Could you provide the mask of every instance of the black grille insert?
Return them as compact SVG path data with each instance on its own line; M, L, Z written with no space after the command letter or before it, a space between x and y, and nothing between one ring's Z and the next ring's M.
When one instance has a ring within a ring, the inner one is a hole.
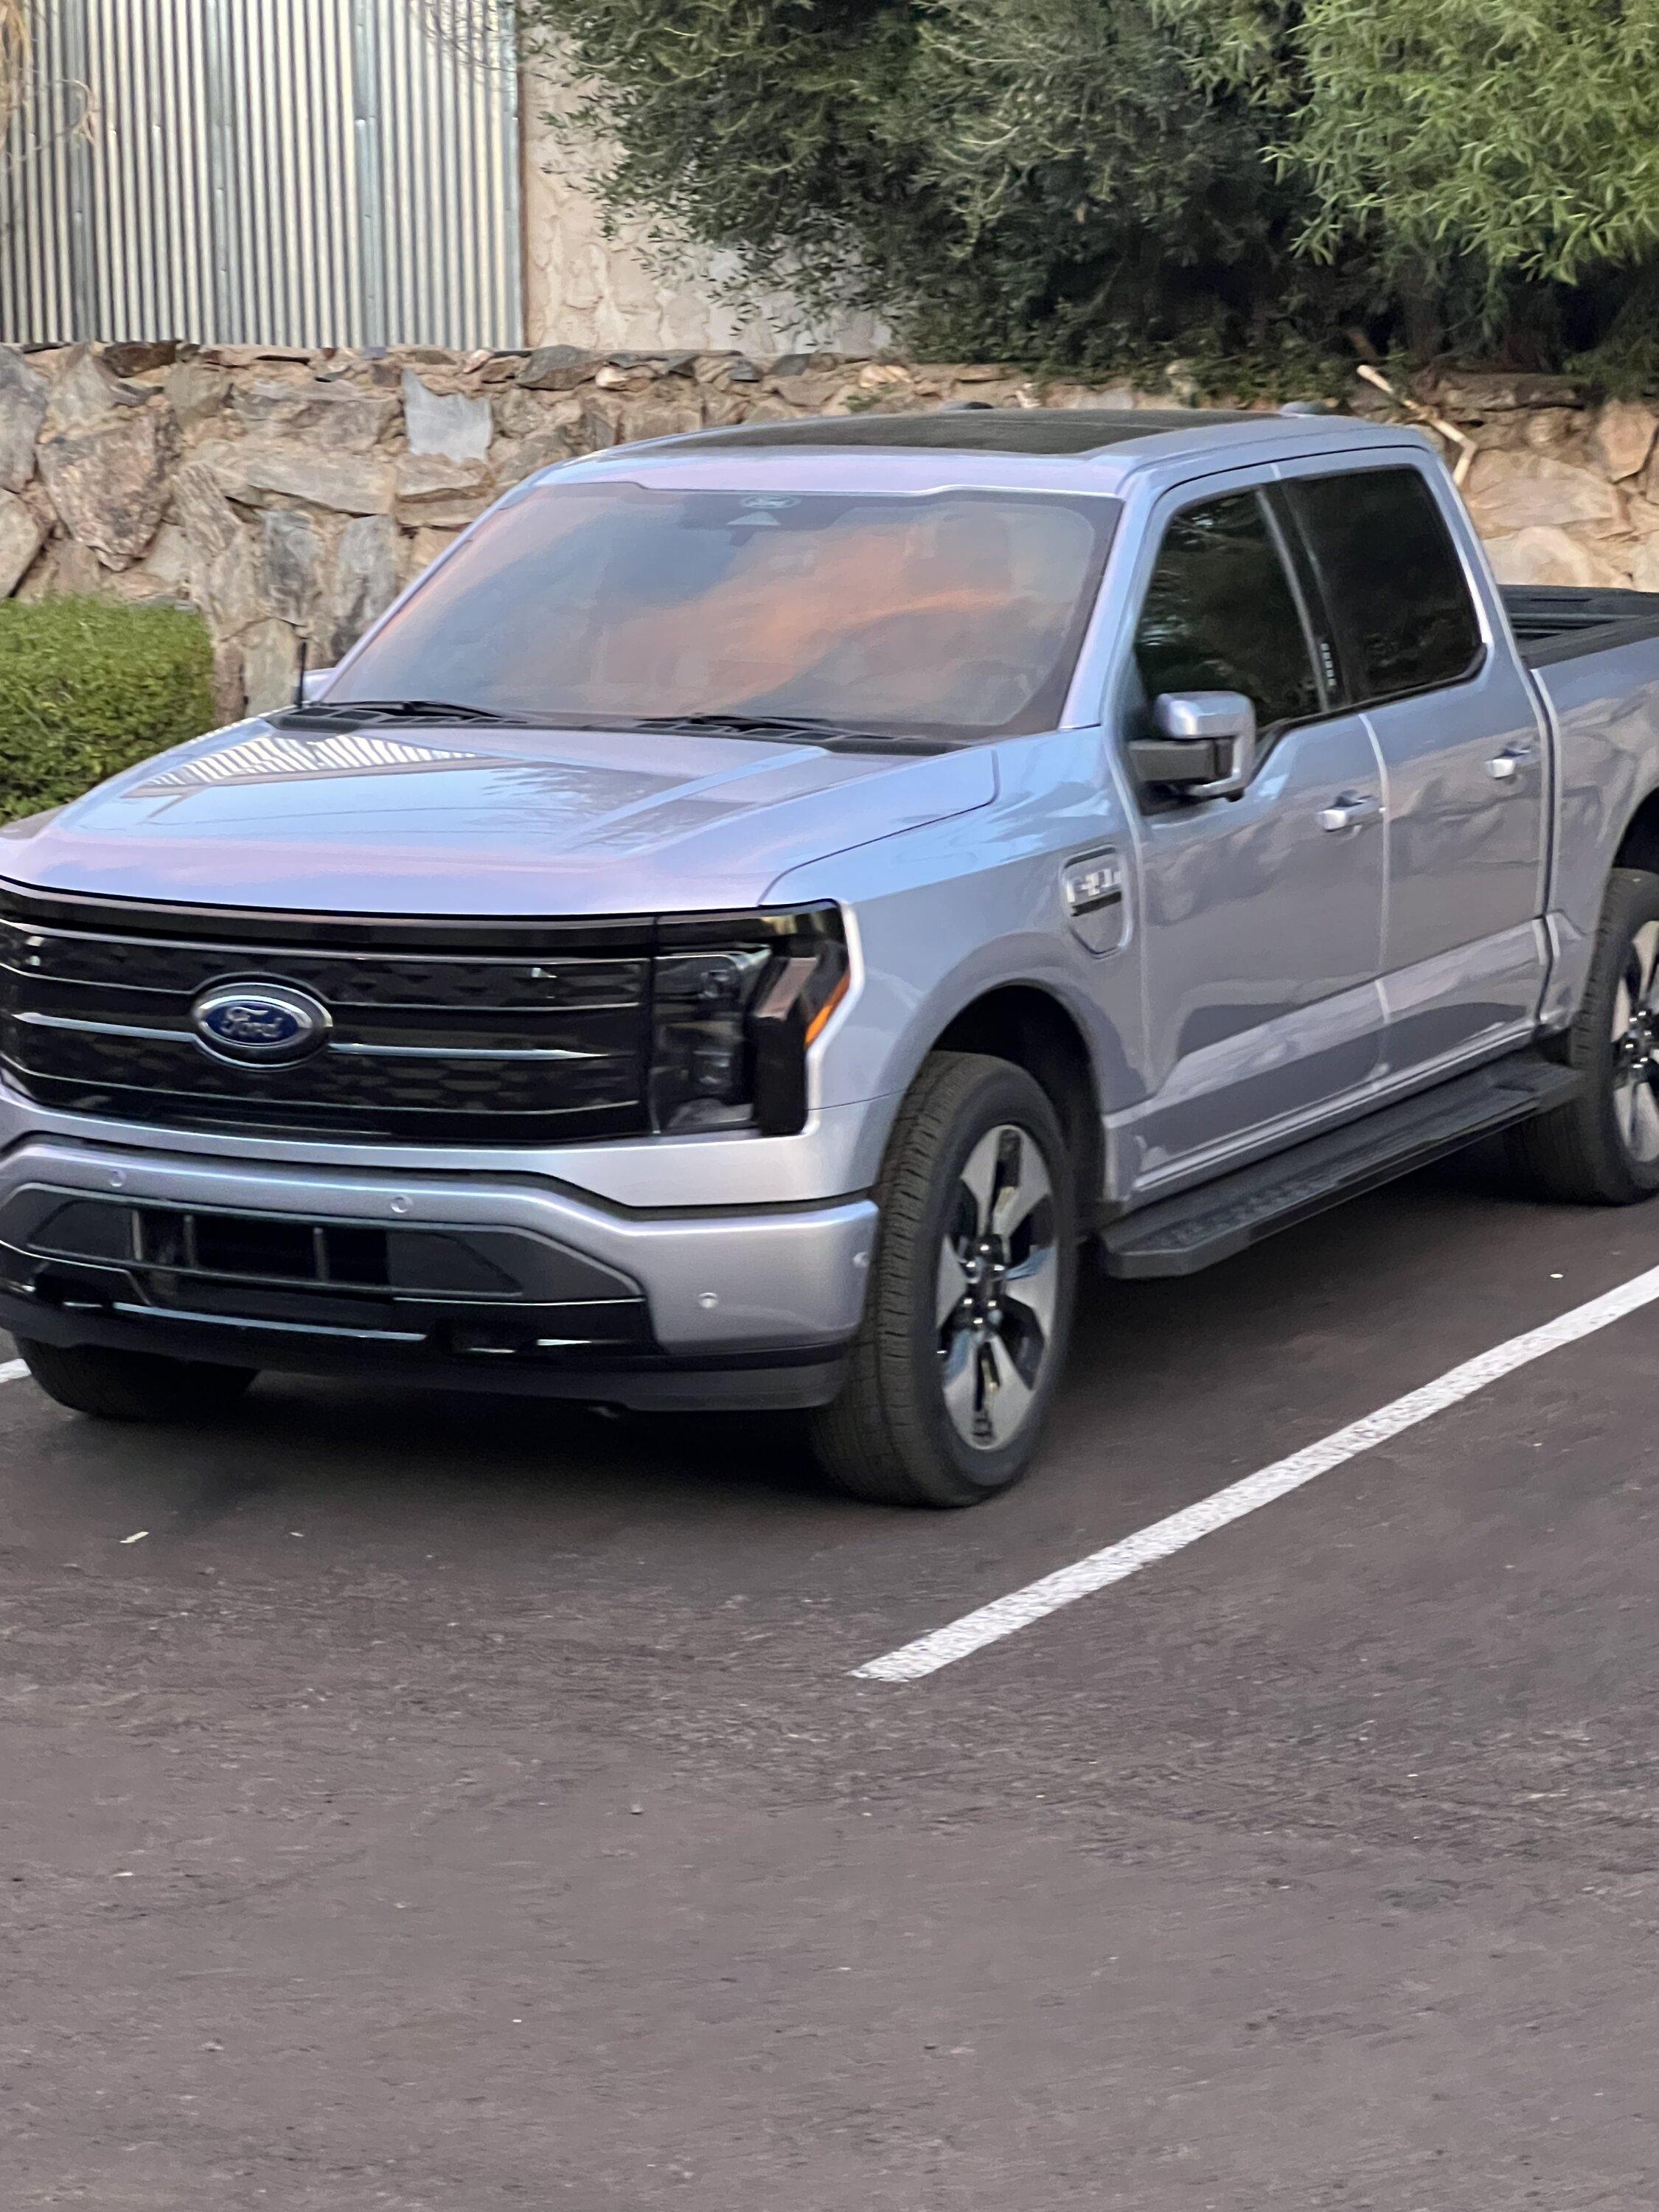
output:
M606 924L416 923L211 913L6 891L0 895L0 1060L11 1084L40 1103L70 1112L167 1126L272 1134L295 1132L416 1143L520 1144L645 1133L648 1126L651 923L629 919ZM333 1024L323 1048L289 1064L243 1066L206 1052L191 1026L191 1006L205 989L222 984L283 984L321 1001Z

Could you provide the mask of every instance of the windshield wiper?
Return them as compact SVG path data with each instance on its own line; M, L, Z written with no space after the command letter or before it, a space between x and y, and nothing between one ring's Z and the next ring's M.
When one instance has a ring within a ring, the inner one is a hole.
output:
M409 720L436 725L463 723L511 726L511 718L491 710L457 702L417 699L327 702L322 700L281 711L266 718L276 725L285 728L329 727L349 722L372 720Z
M368 722L420 722L434 726L460 724L529 728L611 729L619 732L700 732L779 739L836 749L880 749L902 754L932 753L951 749L949 740L889 735L840 726L823 718L752 715L734 711L621 719L550 718L506 714L460 703L416 699L318 702L276 712L264 718L275 727L301 733L346 730Z
M772 716L734 711L634 717L628 726L639 730L696 731L744 736L775 735L811 742L905 746L910 741L879 732L839 725L825 718L811 716Z

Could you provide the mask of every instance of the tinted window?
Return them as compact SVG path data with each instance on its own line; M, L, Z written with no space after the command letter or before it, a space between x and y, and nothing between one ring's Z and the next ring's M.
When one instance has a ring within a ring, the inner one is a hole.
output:
M555 726L625 726L642 719L726 712L818 718L862 730L963 737L1030 732L1056 726L1119 507L1109 498L954 490L916 495L799 492L787 487L695 489L617 480L538 487L499 507L369 641L327 691L328 700L434 697Z
M1148 699L1166 692L1224 690L1239 691L1252 700L1261 727L1318 711L1321 702L1305 632L1279 551L1256 495L1243 493L1204 503L1176 516L1165 533L1137 631L1134 651Z
M1454 681L1468 672L1480 647L1480 637L1469 590L1446 526L1425 481L1414 470L1362 471L1295 483L1287 489L1322 576L1333 615L1346 635L1357 696L1365 701Z

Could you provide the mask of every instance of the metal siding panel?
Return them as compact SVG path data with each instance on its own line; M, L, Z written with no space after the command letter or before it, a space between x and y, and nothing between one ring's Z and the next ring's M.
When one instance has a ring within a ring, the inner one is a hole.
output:
M436 186L443 163L443 122L433 82L441 55L436 43L412 9L401 26L402 54L398 57L409 100L404 143L411 204L422 211L424 236L405 235L403 246L410 276L403 301L406 326L422 325L441 333L435 343L449 343L443 309L450 256L445 222L446 204ZM456 97L453 112L458 118L465 111L464 97Z
M337 112L336 44L333 27L313 1L307 24L307 51L304 76L305 125L301 134L309 189L307 234L346 235L348 218L339 179L335 134L328 119ZM349 332L349 302L354 288L350 264L337 254L325 261L318 257L307 290L319 327Z
M273 197L290 246L276 264L273 290L273 310L277 327L309 327L313 322L304 248L307 233L301 179L301 137L312 125L302 98L299 59L304 40L310 35L307 11L297 7L288 33L272 41L269 60L273 82L267 126Z
M154 177L161 191L172 165L180 179L176 204L186 213L179 234L179 258L172 273L172 294L185 327L180 334L205 337L215 326L216 286L213 185L210 166L204 160L185 165L179 150L185 141L180 122L183 114L202 115L206 112L209 64L205 32L197 0L172 0L173 28L181 66L169 79L177 90L167 107Z
M59 135L64 173L70 197L70 219L64 234L69 253L68 283L70 327L76 338L88 335L96 322L96 264L100 211L92 186L91 164L94 149L86 132ZM64 61L69 83L94 84L92 10L94 0L64 0L64 20L65 33Z
M434 306L453 343L465 343L465 331L477 326L487 285L481 295L478 278L487 276L488 259L479 252L479 209L473 165L477 156L477 127L483 64L477 56L471 13L456 2L455 10L457 43L468 59L463 62L466 95L453 106L453 133L446 152L455 189L436 212L441 227L442 252L439 263L444 282L441 297Z
M340 344L362 343L356 198L351 162L349 27L339 0L311 0L307 25L313 49L307 75L307 110L302 128L313 179L314 203L310 236L327 236L335 245L331 254L313 256L315 275L308 290L318 331L337 336Z
M459 347L516 345L522 337L516 76L507 0L34 0L32 94L0 161L0 342L147 337L302 346L423 343Z
M235 338L240 343L256 343L260 340L258 302L264 279L264 263L275 245L264 229L258 165L255 155L261 106L254 52L258 29L258 15L241 7L227 9L228 81L226 94L230 167L234 181L231 192L232 228L228 273L236 317Z
M516 12L502 0L488 0L491 25L495 94L490 111L495 148L489 173L497 205L495 219L489 227L496 259L496 286L501 334L497 343L505 347L522 343L524 243L520 161L520 85L516 52Z
M269 284L268 264L271 252L280 246L269 234L261 142L264 105L260 10L243 7L234 11L231 56L233 82L232 134L236 182L236 230L232 259L242 342L258 343L262 338L262 304Z
M458 7L459 29L471 96L456 103L453 167L458 190L442 213L447 234L443 264L448 281L441 312L453 343L465 343L464 331L483 319L487 289L480 297L479 279L488 276L488 260L477 248L482 238L478 196L476 191L477 128L480 97L484 87L488 60L480 55L472 10Z
M295 90L296 210L301 236L331 234L338 227L337 198L331 172L332 155L326 121L330 103L330 44L328 30L313 0L308 0L301 27ZM337 258L311 255L301 274L301 290L306 313L318 330L343 328L347 288L341 283Z
M373 77L372 106L379 123L380 179L382 206L390 218L381 223L378 234L382 265L383 339L389 343L409 325L410 313L409 292L415 277L408 250L407 222L390 215L389 201L404 202L420 188L408 173L408 139L417 94L410 78L406 15L400 11L384 20L381 36L364 61ZM374 0L354 0L357 7L374 6Z
M363 307L364 290L361 267L355 139L350 92L350 27L343 0L322 0L328 14L329 69L328 97L320 112L327 118L330 140L330 180L334 200L334 218L327 234L337 241L338 314L345 343L360 346L366 342Z
M361 310L364 342L374 346L388 343L386 167L379 51L386 32L377 0L346 0L350 11L353 143L360 267Z
M75 281L76 318L79 335L98 331L113 314L106 289L107 273L115 257L113 218L121 201L122 140L118 69L112 67L106 10L102 0L84 0L83 59L77 72L87 82L106 88L99 114L99 142L95 147L83 138L72 148L75 231L76 247ZM126 328L118 326L111 335L127 337Z
M264 249L250 255L256 282L253 303L254 325L258 336L293 323L288 287L297 258L291 204L283 191L282 143L295 125L283 79L282 50L284 41L274 34L270 15L251 10L249 17L249 69L259 94L248 116L247 158L252 184L258 240Z
M426 305L435 327L445 329L447 343L452 343L457 300L465 291L467 278L459 242L471 228L467 187L467 141L473 102L465 60L456 64L462 81L447 117L436 116L422 152L424 196L431 227L431 284ZM456 24L450 54L466 52L465 21ZM447 174L453 188L440 200L429 181L439 173ZM434 52L443 51L438 38L429 36L428 44Z
M140 252L137 235L146 212L139 160L143 142L142 106L134 74L135 45L142 54L143 21L117 21L105 0L99 10L97 70L112 89L106 157L110 184L97 272L97 315L100 324L124 337L150 336L153 327L148 299L153 257Z
M36 196L23 189L29 165L48 181L53 201L65 198L58 172L66 158L58 128L59 97L54 89L62 81L64 26L61 12L55 11L50 21L35 23L35 65L31 106L15 125L13 141L21 150L13 169L16 230L21 274L18 289L21 319L14 333L21 337L36 325L51 342L72 337L72 322L67 281L60 262L65 241L59 226L47 221Z

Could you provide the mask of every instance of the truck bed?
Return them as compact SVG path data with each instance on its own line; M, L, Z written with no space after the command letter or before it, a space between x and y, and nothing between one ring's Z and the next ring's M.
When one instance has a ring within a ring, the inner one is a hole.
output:
M1507 585L1500 589L1522 659L1532 668L1546 666L1659 635L1659 593L1626 589Z

